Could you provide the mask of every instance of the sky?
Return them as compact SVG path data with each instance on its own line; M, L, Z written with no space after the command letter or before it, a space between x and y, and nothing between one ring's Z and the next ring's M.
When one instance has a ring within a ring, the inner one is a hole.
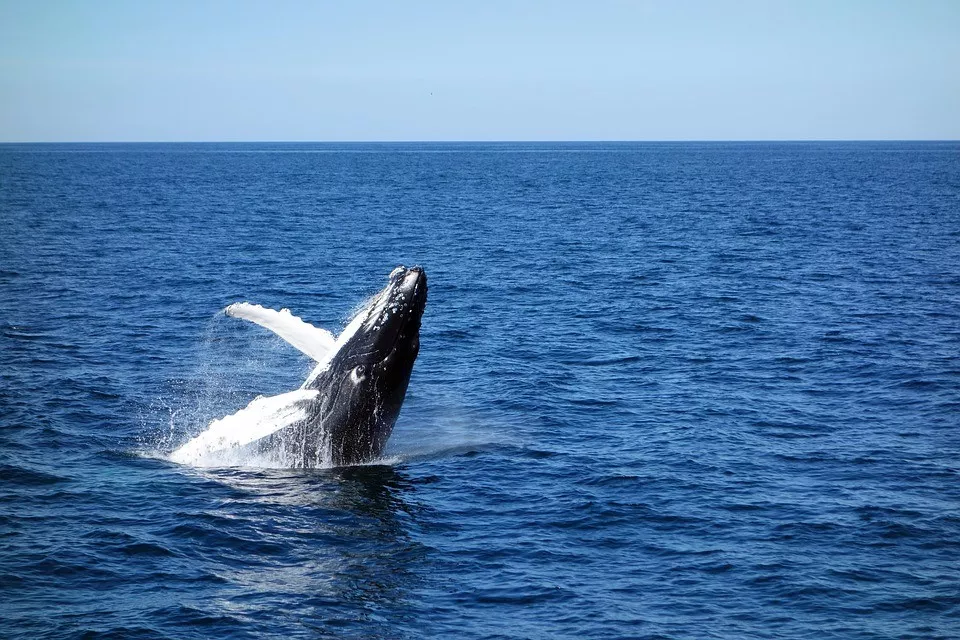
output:
M807 140L960 139L960 0L651 1L565 0L322 1L92 0L0 0L0 141L304 141L587 140Z

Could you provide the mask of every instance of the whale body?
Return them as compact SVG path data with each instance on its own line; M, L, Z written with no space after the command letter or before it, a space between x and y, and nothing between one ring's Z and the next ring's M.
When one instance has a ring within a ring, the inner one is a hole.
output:
M250 455L264 457L283 467L308 467L354 465L380 457L401 409L420 344L419 333L427 295L426 275L421 267L398 267L390 274L387 286L367 302L336 339L329 332L309 324L285 310L277 311L243 302L226 307L225 314L251 321L269 329L318 362L300 389L276 396L257 398L239 412L212 422L206 431L173 452L169 458L175 462L205 464L248 459Z

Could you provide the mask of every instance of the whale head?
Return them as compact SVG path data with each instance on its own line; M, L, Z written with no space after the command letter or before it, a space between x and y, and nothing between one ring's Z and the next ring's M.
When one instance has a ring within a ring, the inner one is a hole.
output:
M327 367L304 386L321 391L321 401L310 423L325 431L333 464L353 464L375 458L380 455L400 411L420 344L419 333L427 296L427 279L422 267L401 267L391 273L386 287L370 299L351 321L338 339L338 349Z
M341 367L351 368L354 381L358 384L367 378L390 379L397 381L408 379L415 359L419 351L419 333L422 315L425 309L427 292L426 275L421 267L406 268L400 265L390 274L387 286L372 298L344 331L347 338L338 353Z

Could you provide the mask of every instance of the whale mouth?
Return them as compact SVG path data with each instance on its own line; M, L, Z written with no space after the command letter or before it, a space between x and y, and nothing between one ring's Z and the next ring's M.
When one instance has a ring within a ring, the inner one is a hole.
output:
M426 303L426 276L422 268L418 266L407 268L400 265L391 273L388 286L383 292L381 300L372 310L367 322L379 323L387 320L397 314L402 315L421 315Z
M420 320L426 305L426 277L422 267L416 266L408 269L399 267L393 271L392 288L388 295L389 299L388 307L381 313L380 323L382 332L393 338L388 340L387 359L398 349L399 343L411 338L418 343Z
M426 305L427 287L425 271L419 266L408 268L401 266L391 272L388 285L375 297L358 329L358 351L354 351L354 357L365 359L368 365L386 365L399 350L412 349L415 353L419 348L419 338L420 320Z
M424 308L426 303L426 276L422 268L418 266L414 266L402 272L399 272L397 277L403 279L399 286L401 291L407 295L412 310L419 312L418 315L422 314ZM398 267L393 273L396 273L404 267Z

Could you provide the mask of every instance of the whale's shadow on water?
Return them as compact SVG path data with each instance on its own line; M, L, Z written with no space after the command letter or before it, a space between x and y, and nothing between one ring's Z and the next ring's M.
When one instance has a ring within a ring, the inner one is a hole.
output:
M364 465L338 468L304 470L246 469L196 470L206 478L228 486L232 497L220 504L225 515L238 521L237 539L269 541L255 557L232 554L231 569L225 577L241 592L229 598L230 609L240 608L253 618L294 615L299 623L313 632L334 637L370 634L371 626L384 625L384 633L406 615L408 595L421 581L429 549L411 537L411 530L423 509L410 497L417 487L402 471L387 465ZM282 595L284 611L273 611L273 603Z

